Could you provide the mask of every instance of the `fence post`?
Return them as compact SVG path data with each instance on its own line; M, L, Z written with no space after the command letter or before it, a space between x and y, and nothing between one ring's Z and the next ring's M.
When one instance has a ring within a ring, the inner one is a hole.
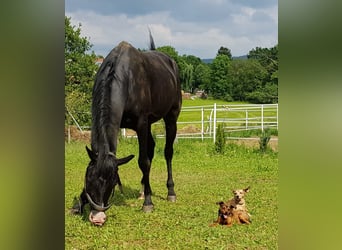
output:
M264 106L262 103L261 108L261 129L263 133L264 130Z
M246 128L244 129L248 130L248 110L246 110L246 120L245 124Z
M71 139L70 125L68 125L68 143L70 143Z
M278 104L276 104L276 114L277 112L276 119L277 119L276 121L277 127L277 131L278 129Z
M212 116L213 110L211 110L209 118L209 137L211 137L212 133Z
M214 122L213 127L213 141L215 144L216 140L216 103L214 103L214 116L213 120L214 118L213 124Z
M203 142L204 136L204 109L202 106L201 113L201 136Z

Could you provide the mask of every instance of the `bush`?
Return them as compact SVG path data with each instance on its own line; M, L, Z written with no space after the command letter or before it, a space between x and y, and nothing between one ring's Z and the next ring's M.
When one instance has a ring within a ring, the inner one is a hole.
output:
M260 146L260 150L262 153L266 152L268 144L269 140L270 142L271 134L269 129L264 129L266 130L262 131L260 138L259 144Z
M222 123L218 125L216 133L215 148L215 150L216 152L222 154L224 153L226 141L224 131L224 124Z

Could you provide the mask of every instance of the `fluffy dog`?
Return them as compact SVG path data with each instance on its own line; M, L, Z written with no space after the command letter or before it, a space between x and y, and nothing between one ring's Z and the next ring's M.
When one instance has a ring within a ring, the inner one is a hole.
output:
M226 205L233 208L231 212L234 216L234 220L241 222L239 223L244 223L248 224L251 222L250 218L250 214L249 214L246 206L246 202L244 197L247 192L249 192L250 187L246 187L248 188L242 189L233 190L234 197L232 199L228 200Z

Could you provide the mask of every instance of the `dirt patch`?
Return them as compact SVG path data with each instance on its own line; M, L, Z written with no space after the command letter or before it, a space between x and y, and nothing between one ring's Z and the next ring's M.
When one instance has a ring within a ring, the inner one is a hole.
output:
M259 142L260 138L258 137L252 137L250 138L234 140L228 140L229 143L235 143L238 145L243 145L247 147L255 148L259 148L260 147ZM269 146L272 150L277 152L278 150L278 137L276 136L271 136L271 138L268 144L268 148Z
M70 127L65 127L65 132L64 130L65 137L65 141L82 141L88 143L90 143L91 133L90 131L83 130L83 134L76 126L68 126Z
M182 134L197 133L201 132L201 130L197 127L193 125L189 125L177 130L177 133Z
M68 127L65 127L65 139L66 143L69 139L72 141L82 141L86 143L90 143L91 133L92 132L83 130L83 134L76 126L70 126L69 133L68 131ZM238 145L243 145L247 147L254 148L259 148L259 137L250 137L252 138L248 138L235 140L230 139L226 141L229 143L235 143ZM199 133L200 129L195 126L191 125L187 126L182 128L183 129L178 129L177 133L182 134L195 133ZM271 140L269 141L268 146L269 147L274 151L278 152L278 137L276 136L271 136ZM132 136L136 136L136 135L135 131L128 129L126 129L126 136L130 137Z

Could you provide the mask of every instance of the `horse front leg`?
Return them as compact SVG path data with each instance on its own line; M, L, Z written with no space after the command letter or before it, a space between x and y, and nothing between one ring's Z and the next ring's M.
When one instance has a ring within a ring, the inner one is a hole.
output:
M151 130L151 126L149 126L148 133L148 144L147 151L148 157L150 161L150 165L152 165L152 160L154 156L155 142L152 135ZM140 195L138 199L145 199L144 190L144 185L142 180L142 183L140 193L139 191Z
M137 131L138 138L139 144L139 156L138 163L143 175L141 182L144 191L143 192L143 196L140 197L144 197L143 210L145 212L152 212L153 210L153 205L151 197L152 193L152 191L150 185L150 173L151 163L152 159L150 157L151 155L149 147L150 146L148 142L149 140L149 130L150 126L145 121L139 128ZM154 141L153 144L154 146ZM153 153L152 156L153 158Z
M85 204L89 203L88 202L88 201L85 194L85 190L83 189L81 194L80 195L78 199L75 197L73 202L73 206L70 211L73 214L81 214L83 213Z

